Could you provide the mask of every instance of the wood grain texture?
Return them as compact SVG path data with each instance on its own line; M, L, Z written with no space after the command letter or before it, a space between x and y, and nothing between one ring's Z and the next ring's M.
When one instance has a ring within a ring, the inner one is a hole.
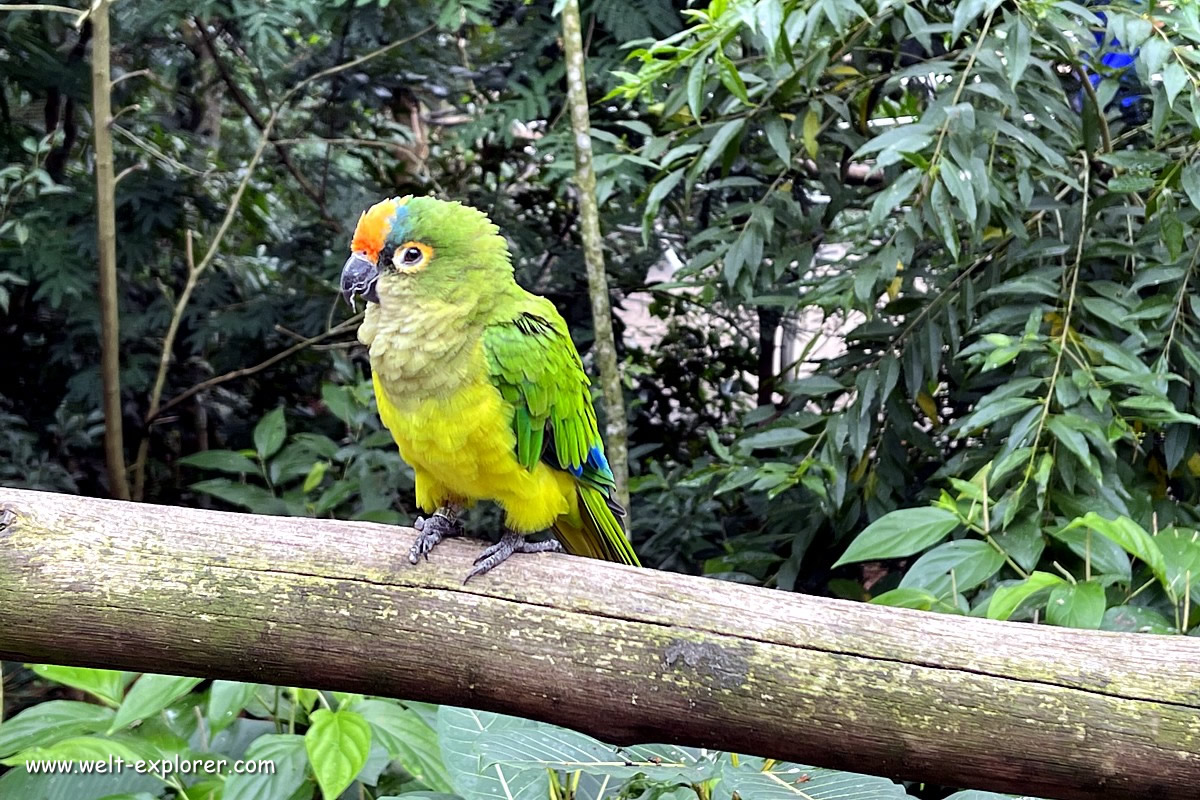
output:
M479 544L451 540L415 568L406 562L412 530L375 524L246 515L128 503L0 488L0 507L9 510L0 537L0 658L203 676L369 693L512 713L576 728L613 743L666 742L704 746L868 773L1057 798L1197 798L1200 784L1200 639L1070 630L958 617L823 599L550 554L515 558L484 578L461 585Z

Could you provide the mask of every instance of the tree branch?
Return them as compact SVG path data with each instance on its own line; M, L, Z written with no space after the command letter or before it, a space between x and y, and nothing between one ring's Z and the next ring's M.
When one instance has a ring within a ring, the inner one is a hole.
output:
M162 405L157 412L159 416L171 408L199 393L220 384L259 372L283 360L300 351L334 336L356 328L362 320L363 314L361 312L336 326L318 335L303 339L256 365L233 370L201 382L180 393ZM147 418L146 425L153 423L153 418Z
M521 556L465 586L461 582L479 548L475 542L448 541L415 568L403 558L414 538L412 529L366 523L222 513L0 488L0 658L244 680L379 694L518 714L577 728L614 743L665 741L939 783L1059 798L1192 800L1200 778L1200 639L1113 633L1000 622L825 599L560 555Z

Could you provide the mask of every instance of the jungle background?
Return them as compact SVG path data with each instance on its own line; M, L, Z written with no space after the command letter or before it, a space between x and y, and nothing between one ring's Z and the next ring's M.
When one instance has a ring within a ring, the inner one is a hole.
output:
M1194 3L888 0L582 0L598 198L628 428L632 542L647 566L770 587L950 613L1164 635L1200 634L1200 546L1197 542L1200 310L1194 280L1200 246L1200 16ZM593 373L593 326L580 236L560 13L553 0L119 1L110 6L119 391L105 414L91 71L93 25L60 10L0 10L0 482L8 486L119 497L103 435L120 417L119 469L136 501L407 524L414 516L411 476L376 417L366 358L335 288L358 213L384 195L431 194L484 208L511 241L518 281L555 301ZM952 790L673 747L620 752L615 759L676 765L547 774L494 745L520 727L550 748L579 745L580 735L525 720L379 698L271 686L4 663L0 717L0 798L174 798L793 797L800 775L809 798L946 798ZM35 776L18 767L28 758L132 753L266 754L285 766L274 776L156 779L141 776Z

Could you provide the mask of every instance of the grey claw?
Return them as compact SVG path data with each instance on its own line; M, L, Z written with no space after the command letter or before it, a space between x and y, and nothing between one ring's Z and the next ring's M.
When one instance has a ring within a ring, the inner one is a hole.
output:
M410 564L418 564L422 555L427 561L429 552L444 539L451 536L459 535L463 532L461 523L451 515L440 510L429 517L417 517L412 526L420 533L410 549L409 558Z
M472 578L486 573L505 561L515 553L563 552L563 546L554 538L538 542L529 542L522 536L510 531L506 531L499 542L484 549L475 560L475 565L463 580L464 585Z

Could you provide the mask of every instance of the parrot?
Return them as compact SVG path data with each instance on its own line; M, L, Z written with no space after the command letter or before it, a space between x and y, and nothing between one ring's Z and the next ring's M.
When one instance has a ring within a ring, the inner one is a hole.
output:
M499 542L483 550L463 582L486 573L516 553L559 552L641 566L623 527L624 509L615 501L615 478L607 461L589 390L590 382L566 324L552 302L525 290L516 282L507 241L485 213L461 203L423 196L385 198L361 213L340 278L340 291L353 309L355 296L364 298L367 307L356 337L367 346L379 416L415 475L415 500L424 514L413 523L419 533L407 556L413 565L447 537L464 534L460 513L478 501L496 502L505 514L505 529ZM553 537L531 542L526 536L549 530Z

